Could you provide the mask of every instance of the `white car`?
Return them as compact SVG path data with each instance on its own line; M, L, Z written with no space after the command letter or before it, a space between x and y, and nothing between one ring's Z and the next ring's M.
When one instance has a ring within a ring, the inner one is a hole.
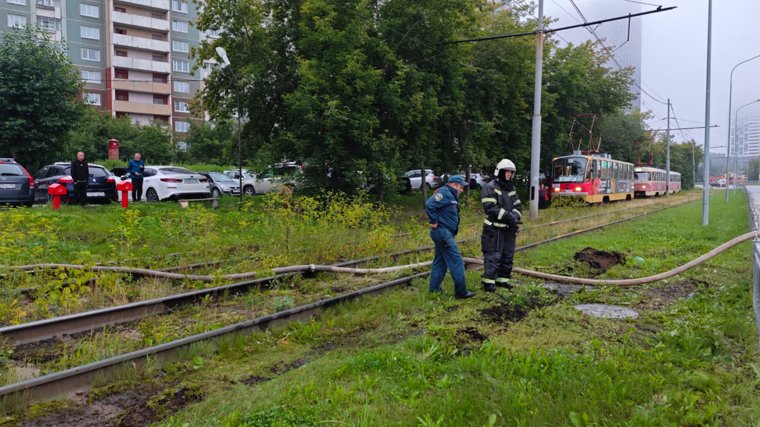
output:
M200 174L181 167L171 166L146 166L144 170L143 189L143 198L149 202L153 202L170 199L177 199L185 197L210 197L210 186L207 178Z
M403 178L404 180L409 182L409 186L408 190L415 191L421 190L422 180L422 176L420 168L415 170L411 170L404 173ZM428 189L433 189L437 188L440 184L440 180L434 173L431 169L425 169L426 176L425 181Z
M281 192L292 192L295 185L293 177L301 172L300 167L294 164L286 163L281 163L269 167L263 174L257 176L254 172L244 169L242 170L243 178L243 195L265 194L272 191ZM239 181L239 170L224 170L224 174L236 181Z

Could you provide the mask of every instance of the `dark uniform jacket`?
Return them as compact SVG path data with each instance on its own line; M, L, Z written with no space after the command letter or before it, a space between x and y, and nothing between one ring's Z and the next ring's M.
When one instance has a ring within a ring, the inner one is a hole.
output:
M88 162L84 161L75 160L71 162L71 175L72 179L76 182L80 182L82 181L86 182L89 178L89 171Z
M429 220L430 224L439 224L439 227L443 227L450 231L453 236L457 234L460 220L457 191L446 184L435 192L426 202L425 207Z
M511 180L501 184L498 179L494 179L485 186L481 194L483 207L486 215L485 224L491 226L504 229L509 228L514 229L521 218L521 202L517 193Z

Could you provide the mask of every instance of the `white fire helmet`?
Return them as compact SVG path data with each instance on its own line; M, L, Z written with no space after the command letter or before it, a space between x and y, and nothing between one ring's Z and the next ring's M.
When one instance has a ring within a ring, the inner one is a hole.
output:
M514 164L511 160L507 159L501 159L503 160L499 161L494 172L494 176L498 176L500 170L508 170L514 172L512 173L516 172L516 168Z

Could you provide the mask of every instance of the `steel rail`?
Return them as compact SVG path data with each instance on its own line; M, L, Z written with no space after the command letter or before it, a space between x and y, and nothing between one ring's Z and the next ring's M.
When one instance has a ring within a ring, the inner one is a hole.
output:
M294 321L311 318L326 309L363 296L375 294L429 275L429 272L421 272L326 299L234 324L225 327L117 356L24 381L0 387L0 399L5 403L19 397L26 401L39 401L65 397L88 389L92 382L105 371L124 366L136 368L145 364L148 358L164 359L178 350L196 342L220 337L228 334L250 330L262 330Z
M292 276L298 273L286 273L278 275L178 294L79 313L14 325L0 328L0 337L5 338L15 346L37 342L57 336L74 334L94 330L105 326L133 321L149 316L167 313L177 307L190 304L207 297L212 297L225 294L239 294L247 292L253 289L269 286L274 280ZM360 264L382 258L383 254L332 264L339 267ZM394 257L430 250L433 246L418 248L387 255Z

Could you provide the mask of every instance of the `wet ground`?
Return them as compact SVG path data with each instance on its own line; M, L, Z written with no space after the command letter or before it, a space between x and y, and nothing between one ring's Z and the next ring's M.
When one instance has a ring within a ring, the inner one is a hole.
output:
M573 255L575 260L586 264L594 270L597 274L601 274L605 272L610 268L616 265L624 263L625 261L624 255L617 252L609 252L593 249L595 248L587 247Z

